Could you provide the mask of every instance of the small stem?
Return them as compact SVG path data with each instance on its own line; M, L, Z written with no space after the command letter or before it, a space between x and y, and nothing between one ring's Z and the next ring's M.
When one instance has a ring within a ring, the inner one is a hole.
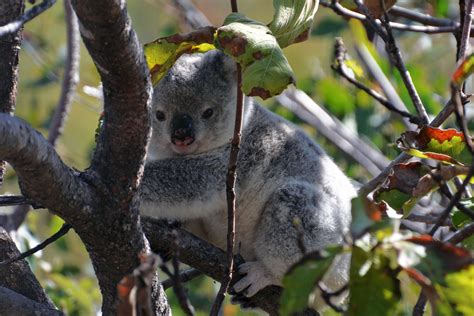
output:
M243 113L244 109L243 94L241 90L242 76L241 66L237 63L237 105L233 137L229 160L226 184L227 200L228 216L227 239L227 270L222 282L218 293L212 307L210 315L217 316L221 306L227 292L230 282L232 278L234 261L235 233L235 217L236 195L235 190L236 178L237 160L240 147L242 129Z

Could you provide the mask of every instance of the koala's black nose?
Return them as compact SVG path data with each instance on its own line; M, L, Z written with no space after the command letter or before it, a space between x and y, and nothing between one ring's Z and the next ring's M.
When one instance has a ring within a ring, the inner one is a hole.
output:
M172 143L180 146L185 145L189 145L194 142L194 131L193 120L189 115L185 114L181 114L174 117L171 122L171 139Z

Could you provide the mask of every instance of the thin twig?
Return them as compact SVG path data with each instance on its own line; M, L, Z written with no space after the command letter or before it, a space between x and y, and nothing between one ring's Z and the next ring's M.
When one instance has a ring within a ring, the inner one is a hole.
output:
M179 265L179 255L178 236L175 230L173 233L173 249L174 251L172 261L174 272L172 277L173 283L173 289L180 305L184 312L188 316L192 316L195 314L195 310L186 294L185 290L181 283Z
M402 31L418 32L423 33L431 34L448 33L453 33L458 31L459 26L455 25L450 26L410 25L399 23L393 22L389 22L390 26L394 29ZM335 13L346 18L350 18L355 19L362 21L366 21L367 17L364 15L354 11L348 9L344 7L335 0L331 0L331 3L324 1L320 1L320 6L330 8ZM382 24L379 20L375 20L375 24L380 25Z
M423 316L426 309L427 298L423 291L424 290L422 290L415 305L414 306L412 315L415 316Z
M32 202L23 196L17 196L11 195L13 196L0 196L0 207L3 206L22 205L29 204Z
M65 19L67 31L67 55L65 65L64 77L62 83L61 95L55 110L50 128L49 130L48 141L54 146L58 138L62 133L63 127L65 122L75 93L75 89L79 81L78 71L79 69L79 40L80 38L77 18L71 6L70 0L64 0Z
M450 243L455 244L459 243L468 238L474 235L474 223L469 223L446 239L445 242L449 242Z
M320 133L341 150L349 157L358 163L369 172L373 176L377 175L389 164L389 160L377 149L356 135L336 118L326 112L323 107L314 102L305 92L294 88L290 88L285 90L282 94L276 97L277 101L294 113L301 119L316 128Z
M465 178L460 189L457 191L446 207L440 215L437 222L435 224L432 228L429 233L430 235L434 235L434 234L441 225L447 218L454 207L460 200L465 189L469 184L471 179L474 174L474 164L472 164L469 169L468 173L467 173Z
M348 287L347 284L342 287L338 290L334 292L330 292L329 290L322 282L318 282L317 286L321 292L321 296L327 305L333 309L335 311L339 313L344 313L346 310L340 306L334 304L331 300L332 297L341 295L342 293L346 291Z
M185 283L194 279L204 274L200 271L196 269L192 268L182 271L180 271L179 276L179 280L181 283ZM173 278L169 278L161 282L161 284L164 290L165 290L169 288L174 285L174 280Z
M220 287L210 312L210 316L217 316L229 287L233 275L235 238L235 219L236 197L235 189L236 179L237 160L240 147L242 129L243 113L244 109L243 94L241 89L242 77L242 72L240 64L236 63L237 69L237 89L236 112L234 130L230 153L227 176L226 185L228 217L227 238L227 270ZM237 0L231 0L232 12L237 12Z
M395 89L390 81L384 73L380 67L377 62L369 51L366 46L356 44L355 47L356 52L361 61L368 72L380 86L385 95L391 104L400 111L408 112L408 110ZM403 118L403 122L408 130L413 130L413 124L407 118Z
M426 110L423 105L420 97L416 89L410 74L406 67L399 49L394 38L388 15L384 7L384 18L382 19L382 23L385 28L387 34L386 49L393 62L395 66L398 70L406 87L420 119L424 124L428 124L429 120ZM356 0L356 2L360 2L360 0Z
M57 0L45 0L32 8L26 12L19 18L3 26L0 26L0 37L16 32L26 23L45 11L53 5Z
M459 28L460 24L450 19L446 19L434 17L428 14L418 12L413 9L407 9L403 7L395 5L390 10L390 14L401 17L420 23L424 25L439 26L447 26Z
M4 261L0 262L0 267L3 266L8 265L19 260L21 260L43 249L50 244L54 242L67 233L72 227L72 226L66 223L62 225L62 226L57 232L36 246L24 252L17 256Z
M389 110L409 119L411 123L417 124L421 123L420 122L419 118L413 115L406 111L399 109L392 104L389 100L377 92L371 89L359 81L355 79L353 75L349 74L347 66L345 65L346 55L346 50L342 38L336 38L335 42L335 46L336 62L330 66L331 68L359 89L363 91L373 98Z

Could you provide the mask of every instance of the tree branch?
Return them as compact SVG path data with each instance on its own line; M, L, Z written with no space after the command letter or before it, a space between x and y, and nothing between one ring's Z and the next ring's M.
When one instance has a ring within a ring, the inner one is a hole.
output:
M21 189L26 197L52 210L69 222L84 221L90 211L90 207L94 200L94 195L89 186L77 177L77 173L63 163L51 145L42 136L23 121L5 114L0 114L0 158L9 162L15 169L18 175Z
M5 287L22 295L34 301L42 304L50 308L55 309L54 305L46 295L44 291L32 272L29 266L25 260L21 260L4 267L0 267L0 287ZM6 231L0 226L0 261L2 261L17 257L19 252L16 246ZM1 306L4 301L0 298L0 315L4 315L1 312ZM10 310L6 315L10 314L12 310Z
M62 82L61 95L54 113L48 136L48 140L54 147L57 140L62 133L63 127L67 117L75 92L75 90L79 80L78 70L79 70L79 56L80 51L79 40L79 30L77 18L71 6L70 0L64 0L65 19L67 32L67 55L65 65L64 77Z
M0 286L0 315L9 315L16 314L14 315L33 316L57 316L64 315L62 312L46 304L39 303L26 297L11 290L7 288Z
M212 245L184 230L174 228L163 222L150 218L143 218L142 225L144 231L150 243L152 250L159 253L169 252L172 244L173 236L173 231L177 232L179 243L180 261L202 272L220 283L227 270L227 261L226 252ZM260 308L272 315L278 315L278 303L281 292L281 288L276 286L269 286L262 290L254 296L250 298L250 304ZM244 261L240 255L233 256L236 267L244 262ZM231 281L231 285L239 280L240 276L236 275Z
M0 113L13 113L16 102L18 69L19 51L22 39L22 31L17 31L5 37L0 43L0 72L2 75L2 79L0 83ZM24 10L24 0L4 0L0 2L0 25L4 25L9 23L13 20L22 15ZM2 186L4 174L6 169L6 163L0 160L0 187Z
M457 31L459 27L456 25L448 26L412 25L408 25L394 22L390 22L390 27L397 30L406 31L426 33L430 34L445 33L453 33ZM320 5L331 9L337 14L346 18L351 18L356 19L362 21L366 21L369 19L364 15L359 13L348 9L344 7L335 0L331 0L330 2L320 1ZM381 25L381 22L379 20L375 20L375 25Z
M83 40L99 72L103 84L104 100L104 125L99 137L91 167L105 183L117 201L125 202L115 210L129 212L128 206L136 192L142 172L146 148L151 130L150 105L152 88L142 48L134 31L127 13L125 1L109 0L105 1L85 0L73 0L72 3L80 22L80 29Z
M10 22L6 25L0 26L0 37L19 31L22 26L26 23L34 18L51 7L57 0L44 0L43 2L35 6L29 10L19 18L14 21Z

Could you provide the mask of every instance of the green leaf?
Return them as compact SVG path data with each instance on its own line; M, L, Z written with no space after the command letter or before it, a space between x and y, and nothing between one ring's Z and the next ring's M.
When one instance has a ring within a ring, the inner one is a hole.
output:
M283 283L284 290L280 299L280 315L291 315L306 308L308 304L309 295L312 293L316 285L323 277L337 254L341 252L342 248L338 246L339 247L332 247L320 252L321 257L313 260L310 256L306 259L294 266L284 278Z
M455 306L455 310L462 315L474 315L474 265L470 265L467 269L457 272L448 274L445 279L446 287L438 287L437 290L442 290L446 297L449 302Z
M295 82L292 70L287 60L273 35L268 27L245 16L239 13L232 13L226 19L223 26L218 28L215 42L217 47L236 60L242 67L242 91L249 96L258 96L264 99L274 96L280 93L290 84Z
M270 29L276 38L280 47L284 48L294 43L301 42L307 40L313 21L314 16L318 10L319 0L274 0L273 3L275 9L275 13L272 21L269 26Z
M371 316L386 315L393 315L401 295L399 281L397 280L395 271L390 268L389 261L386 257L380 256L373 256L372 252L367 252L355 245L352 252L350 274L350 291L351 295L349 303L349 307L346 315L352 315L356 316L363 315Z
M158 39L144 45L144 52L151 76L153 85L156 85L163 77L181 55L201 52L202 53L216 48L213 43L214 39L215 28L211 27L204 27L185 34L178 34Z

